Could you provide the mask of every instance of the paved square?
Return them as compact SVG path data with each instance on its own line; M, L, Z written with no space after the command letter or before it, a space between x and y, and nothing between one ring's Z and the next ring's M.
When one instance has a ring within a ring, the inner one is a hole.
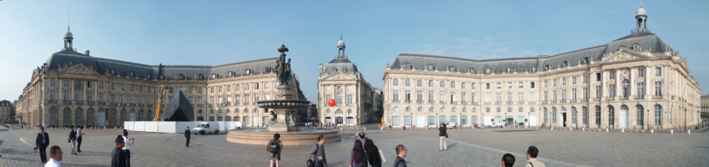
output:
M548 166L709 166L709 133L697 133L690 135L612 133L590 132L576 132L536 130L466 129L450 130L449 152L438 152L437 130L387 130L383 132L370 130L369 135L384 152L387 161L384 166L392 166L394 145L401 143L408 146L410 166L420 166L424 167L435 166L457 167L466 166L499 166L499 159L503 152L513 152L517 159L517 166L522 166L525 162L524 151L529 144L537 145L541 150L540 155ZM184 148L184 139L181 134L161 134L132 132L136 139L135 146L131 148L133 166L176 166L199 167L223 166L262 167L267 166L267 155L264 146L231 144L225 142L225 135L203 136L194 136L192 148ZM109 166L113 139L120 130L86 130L83 149L84 152L77 156L69 155L70 144L66 142L68 130L62 129L49 130L52 144L60 145L64 151L65 166L90 167ZM0 166L40 166L38 155L32 151L34 137L36 130L18 130L0 131L0 139L3 143L0 147ZM344 132L343 142L326 145L326 150L330 166L347 166L352 145L352 132ZM304 166L310 146L285 147L282 166L287 167L295 167Z

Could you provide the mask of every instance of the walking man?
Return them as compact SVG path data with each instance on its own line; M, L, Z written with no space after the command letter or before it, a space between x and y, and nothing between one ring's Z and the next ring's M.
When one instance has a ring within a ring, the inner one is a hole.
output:
M50 149L50 160L43 166L46 167L60 167L64 166L62 164L63 154L59 146L55 145L53 145Z
M447 127L445 123L441 123L441 124L439 127L439 151L447 151L447 137L448 139Z
M394 162L394 167L407 167L407 163L405 159L407 154L407 150L403 144L400 144L395 147L395 151L397 156Z
M47 162L47 159L46 150L50 142L48 134L45 130L44 127L40 126L40 132L37 134L36 139L34 150L39 150L40 156L41 161L43 164Z
M71 154L73 155L77 155L76 148L76 137L77 139L76 129L75 129L72 127L71 126L68 138L68 142L71 143Z
M528 164L525 166L530 167L545 167L545 164L537 159L537 158L539 151L537 147L533 145L529 146L527 152Z
M184 136L186 140L185 146L188 147L189 147L191 136L190 128L188 125L184 132Z
M318 141L315 145L315 147L313 151L311 152L312 156L311 158L313 163L314 163L313 167L328 167L327 161L326 158L325 147L324 145L326 141L324 135L319 135L318 137Z
M76 131L77 139L76 137L77 147L77 152L79 153L83 152L81 150L82 138L83 134L84 136L83 130L83 126L79 126Z

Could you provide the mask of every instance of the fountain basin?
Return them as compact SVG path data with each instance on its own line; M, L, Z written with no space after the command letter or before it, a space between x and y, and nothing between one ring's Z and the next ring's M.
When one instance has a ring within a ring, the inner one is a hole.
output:
M226 137L226 141L230 143L246 144L259 145L267 145L272 138L275 133L279 133L282 137L280 139L283 145L288 146L311 145L315 144L319 135L324 135L327 143L337 142L341 141L341 136L338 130L330 129L321 129L307 128L303 128L293 131L289 131L281 132L271 131L264 129L247 129L233 130L229 131Z

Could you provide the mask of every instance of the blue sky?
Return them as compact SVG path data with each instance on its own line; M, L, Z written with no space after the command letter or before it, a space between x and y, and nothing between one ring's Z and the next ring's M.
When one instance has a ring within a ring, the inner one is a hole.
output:
M0 0L0 72L0 99L16 99L30 78L32 70L47 60L50 55L63 47L62 38L69 23L75 36L75 47L82 51L89 49L94 56L151 64L185 64L214 65L277 56L276 48L284 42L289 46L294 68L308 97L312 99L315 95L319 64L327 62L336 55L335 42L342 33L347 44L347 53L363 73L366 79L376 87L382 88L383 69L392 62L398 53L407 52L438 54L469 58L515 57L557 53L602 44L628 34L633 27L633 11L641 5L640 0L605 0L583 1L554 0L536 1L436 1L424 0L394 1L367 0L359 1L269 1L209 1L203 0L181 1L153 1L135 0L113 1L67 0L42 1L36 0ZM649 28L689 60L690 71L699 80L703 90L709 90L709 67L705 64L709 59L709 1L645 1L649 17Z

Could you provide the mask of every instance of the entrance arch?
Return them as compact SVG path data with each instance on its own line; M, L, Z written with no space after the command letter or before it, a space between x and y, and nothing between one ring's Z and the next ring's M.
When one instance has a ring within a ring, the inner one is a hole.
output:
M621 110L619 116L619 128L624 129L624 128L628 128L629 109L627 105L623 104L622 106L621 104Z
M637 106L636 104L636 117L637 121L636 124L638 128L643 129L645 128L645 120L644 107L642 105L638 104Z
M609 105L608 108L608 126L610 129L614 129L615 127L615 110L613 106Z

